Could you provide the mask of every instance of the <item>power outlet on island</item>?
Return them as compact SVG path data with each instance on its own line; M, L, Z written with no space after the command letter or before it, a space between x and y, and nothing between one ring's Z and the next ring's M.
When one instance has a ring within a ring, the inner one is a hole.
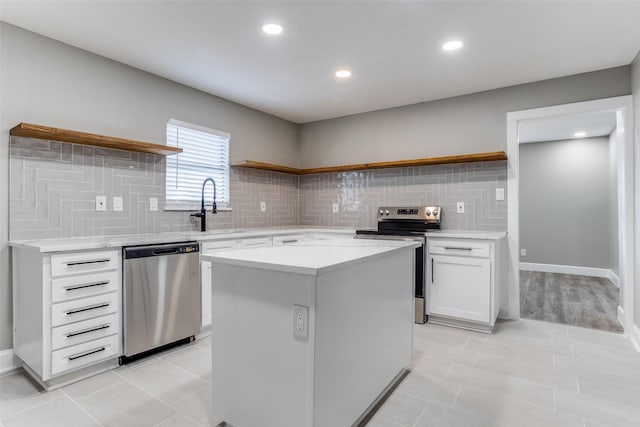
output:
M527 255L527 250L525 248L521 248L520 250L520 254L522 257L526 257Z
M302 340L306 340L308 336L308 307L304 306L297 305L293 305L293 332L294 338Z

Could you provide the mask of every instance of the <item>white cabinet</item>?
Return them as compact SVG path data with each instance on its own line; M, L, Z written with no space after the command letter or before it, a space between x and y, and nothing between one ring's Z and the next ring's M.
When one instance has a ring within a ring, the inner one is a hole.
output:
M14 354L21 359L26 370L47 389L57 387L117 366L117 360L121 353L121 254L117 249L49 254L39 252L33 249L13 248L14 336Z
M201 304L202 322L201 324L202 328L208 327L212 323L211 302L211 289L212 287L211 262L202 260L200 263L201 269L201 293L202 299ZM211 253L227 251L236 248L237 244L235 240L216 240L216 241L201 242L201 253Z
M500 272L503 267L502 258L502 239L496 240L428 238L428 314L430 323L443 324L488 332L492 330L500 307Z

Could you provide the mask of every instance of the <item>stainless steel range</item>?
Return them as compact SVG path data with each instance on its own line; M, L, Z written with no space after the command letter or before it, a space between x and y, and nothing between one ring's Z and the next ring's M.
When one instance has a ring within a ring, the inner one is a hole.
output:
M429 206L431 207L380 207L377 212L378 228L374 229L356 230L356 238L361 239L414 240L419 241L423 244L416 249L415 282L415 323L425 323L427 319L425 302L427 269L426 256L426 233L440 229L442 212L440 207Z

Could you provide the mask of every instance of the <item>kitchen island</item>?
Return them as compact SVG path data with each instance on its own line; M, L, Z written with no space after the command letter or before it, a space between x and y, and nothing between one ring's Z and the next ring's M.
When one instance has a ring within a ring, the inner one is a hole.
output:
M414 242L343 240L339 241L307 242L288 246L241 250L201 255L202 260L212 261L212 287L213 413L233 426L325 427L350 426L363 418L388 387L400 379L412 358L413 340L413 302Z

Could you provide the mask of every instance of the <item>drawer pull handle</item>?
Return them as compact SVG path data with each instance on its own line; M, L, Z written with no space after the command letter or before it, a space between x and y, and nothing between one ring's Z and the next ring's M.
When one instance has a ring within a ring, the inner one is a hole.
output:
M280 241L284 244L293 243L295 243L299 240L295 239L291 239L293 240L286 240Z
M435 258L431 257L431 283L434 283L434 259Z
M111 304L109 303L102 303L104 304L100 304L75 310L68 311L67 310L66 315L71 315L87 311L103 308L107 307Z
M89 264L102 263L106 263L111 261L111 258L104 258L100 259L90 260L84 261L66 262L65 264L70 267L81 265Z
M71 361L84 357L101 352L106 350L106 347L103 347L96 349L85 353L79 354L73 356L69 356L68 359Z
M73 291L77 290L91 287L108 285L111 281L100 281L102 282L98 282L81 285L76 286L72 286L65 288L65 291Z
M106 324L95 328L92 328L81 331L73 332L69 334L66 335L67 338L71 338L80 335L84 334L101 330L110 328L111 324Z
M457 250L472 251L473 249L474 248L464 247L453 247L445 246L444 249L447 250Z

